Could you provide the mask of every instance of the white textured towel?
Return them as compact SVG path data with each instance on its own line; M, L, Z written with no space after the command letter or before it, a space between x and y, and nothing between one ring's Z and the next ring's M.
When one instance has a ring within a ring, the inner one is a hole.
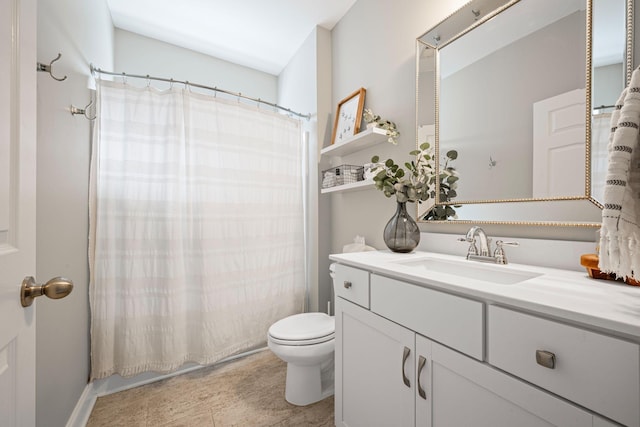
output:
M599 269L604 272L614 274L620 278L640 279L640 144L638 140L640 121L640 68L633 71L630 85L622 92L611 118L611 131L608 147L608 168L606 178L604 197L604 208L602 212L602 224L600 240Z

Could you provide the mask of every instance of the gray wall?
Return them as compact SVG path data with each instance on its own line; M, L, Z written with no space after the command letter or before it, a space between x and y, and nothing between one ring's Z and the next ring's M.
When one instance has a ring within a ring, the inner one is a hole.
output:
M90 92L87 88L90 62L106 67L112 67L113 30L109 13L103 0L89 2L81 0L38 0L38 61L48 63L60 52L63 58L54 64L54 72L59 76L68 75L67 80L60 82L53 80L47 73L38 73L37 150L37 248L36 273L38 282L44 282L55 276L65 276L73 280L75 285L73 292L63 300L39 299L36 303L36 421L38 426L56 427L65 425L87 383L89 372L89 332L87 252L88 217L89 121L82 117L72 117L68 109L71 104L83 108L89 101Z
M416 141L415 128L415 45L417 37L464 4L465 0L450 1L426 0L407 0L399 2L388 0L359 0L332 30L333 62L333 110L341 99L360 87L367 88L365 105L379 115L396 123L401 133L397 146L382 144L342 158L342 164L364 164L376 153L383 159L391 157L398 162L410 160L409 152L414 149ZM352 242L355 235L365 236L367 244L379 249L386 249L382 236L383 227L395 211L395 201L384 197L382 193L373 188L358 192L321 196L331 199L331 252L341 252L343 245Z
M115 29L114 61L114 71L135 74L179 79L241 93L270 102L277 102L277 88L278 82L276 76L202 54L194 51L119 29ZM161 89L167 88L170 84L156 81L153 86ZM142 85L146 84L145 80L135 79L130 79L131 84ZM212 94L211 90L204 93ZM194 91L200 90L194 87Z
M387 0L359 0L333 30L333 110L341 99L359 87L365 87L367 91L365 105L384 118L395 121L401 132L398 147L384 144L344 157L342 163L355 164L367 162L375 153L383 159L391 157L397 162L410 159L408 152L415 147L415 39L465 3L465 1L409 0L398 2ZM343 245L350 242L356 234L364 236L369 244L379 249L386 249L382 236L384 226L395 210L394 199L387 199L377 190L369 189L359 192L321 196L331 198L331 252L341 252ZM594 241L594 229L571 227L546 227L495 225L485 225L485 229L489 234L501 236ZM425 232L447 233L461 235L470 227L465 224L430 224L420 223L420 229ZM635 53L636 63L640 57L640 31L636 35Z
M324 199L320 199L317 182L318 172L319 149L328 134L327 127L332 106L330 93L331 87L331 33L324 28L316 27L307 38L294 56L278 77L278 103L301 113L311 113L311 119L302 121L303 128L309 132L307 166L308 192L306 196L308 205L307 218L307 251L309 261L307 279L310 291L308 311L326 311L327 303L330 299L331 284L328 271L328 259L324 254L328 252L329 236L318 231L328 229L330 225L328 215L318 215L325 207Z

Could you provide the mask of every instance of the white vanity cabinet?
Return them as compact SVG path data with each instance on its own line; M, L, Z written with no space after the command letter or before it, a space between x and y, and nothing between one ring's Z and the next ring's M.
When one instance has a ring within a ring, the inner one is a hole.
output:
M593 426L594 418L592 414L502 372L484 363L479 362L437 343L431 343L431 354L426 356L426 352L417 351L418 359L422 356L427 360L426 367L422 369L422 382L430 381L430 389L425 398L417 396L417 426L442 427L462 427L466 426L483 427L546 427L550 426L567 427L580 427ZM426 338L418 337L418 342L423 340L428 342Z
M488 362L492 365L572 401L624 424L637 426L640 418L640 348L638 344L555 321L497 306L488 306Z
M414 368L415 352L415 334L410 330L383 318L363 308L341 298L336 299L336 385L335 418L337 426L362 427L382 426L411 427L415 425L415 372Z
M491 343L498 332L492 324L501 322L506 329L518 328L509 317L504 324L495 314L491 324L487 318L497 308L486 302L370 273L363 269L340 265L338 271L350 278L351 286L336 293L336 366L335 421L337 426L346 426L495 427L559 426L564 427L610 427L618 425L597 414L598 402L587 409L589 401L571 402L572 394L563 394L519 373L517 367L494 366L485 354L492 354L498 361L498 352L506 352L508 361L514 352L503 349L513 337ZM634 351L634 343L620 359L630 358L623 368L634 364L637 371L640 361ZM624 391L634 392L633 379L623 381ZM618 417L618 422L637 427L637 419L627 424ZM620 404L627 404L637 396L633 394ZM352 280L357 280L358 293L348 293L357 285ZM633 418L636 408L625 411ZM606 417L615 418L616 414L604 413ZM586 395L598 395L597 390ZM632 368L629 375L636 375ZM513 342L517 348L521 342Z

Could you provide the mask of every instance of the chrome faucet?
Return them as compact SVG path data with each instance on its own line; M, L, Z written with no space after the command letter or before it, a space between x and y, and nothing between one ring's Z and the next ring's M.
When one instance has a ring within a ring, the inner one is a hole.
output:
M475 239L477 235L480 240L480 251L478 254L477 249L475 254L471 253L471 249L468 253L467 258L471 255L490 256L490 240L487 236L483 229L477 226L472 226L468 231L466 235L466 241L472 244L475 249Z
M473 260L485 262L491 262L499 264L507 264L507 260L503 246L518 246L518 242L504 242L501 240L496 241L496 249L492 256L490 247L491 239L487 237L485 231L481 228L477 226L473 226L468 231L465 237L458 239L461 241L470 243L466 258L469 260ZM479 238L480 244L480 249L479 252L476 243L476 237Z

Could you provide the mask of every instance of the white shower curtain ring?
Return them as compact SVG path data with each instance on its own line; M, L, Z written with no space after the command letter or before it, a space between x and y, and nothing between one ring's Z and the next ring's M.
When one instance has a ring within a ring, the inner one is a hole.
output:
M173 89L174 80L172 77L170 80L170 89Z
M147 73L146 77L147 83L147 88L149 88L151 83L150 77Z
M126 84L127 83L126 76L125 72L122 72L122 78L123 84Z
M238 91L237 98L237 102L239 105L240 101L240 97L243 95L239 92Z

